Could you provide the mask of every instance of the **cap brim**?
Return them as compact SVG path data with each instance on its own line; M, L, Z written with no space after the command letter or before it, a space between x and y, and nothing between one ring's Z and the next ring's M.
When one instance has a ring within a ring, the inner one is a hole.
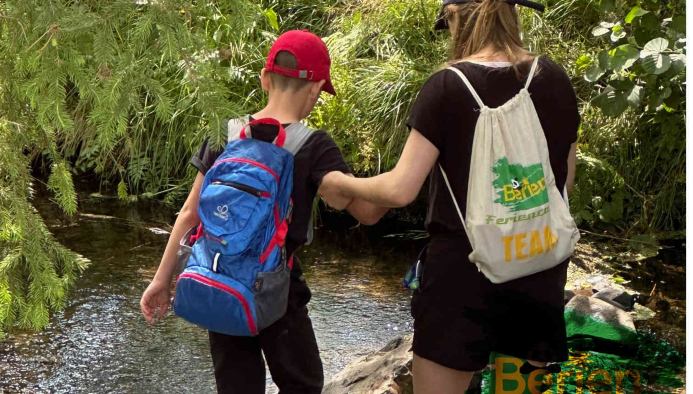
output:
M324 86L323 84L322 90L331 95L336 96L336 93L334 88L331 82L331 80L326 80Z

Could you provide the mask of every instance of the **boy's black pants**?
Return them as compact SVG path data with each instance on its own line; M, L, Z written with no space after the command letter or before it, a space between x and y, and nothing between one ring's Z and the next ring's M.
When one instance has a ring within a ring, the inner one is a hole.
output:
M320 394L323 386L323 370L313 329L306 305L311 296L310 291L302 277L300 267L296 258L291 277L287 313L279 320L263 330L255 337L241 337L209 332L209 337L218 394L238 393L247 394L265 394L265 364L263 358L263 352L273 380L280 390L280 394Z

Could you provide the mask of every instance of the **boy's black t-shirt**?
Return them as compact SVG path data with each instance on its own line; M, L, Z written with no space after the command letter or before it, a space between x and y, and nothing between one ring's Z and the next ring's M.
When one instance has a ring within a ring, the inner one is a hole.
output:
M319 130L313 133L294 157L294 172L292 198L294 206L292 221L289 226L286 240L287 256L295 253L307 240L307 236L310 223L314 200L324 175L333 171L339 171L347 174L351 172L334 140L325 131ZM190 159L190 164L204 175L225 149L211 149L206 139L197 153ZM253 125L252 130L253 138L271 143L277 137L278 127L270 125ZM294 269L297 268L298 263L295 259Z

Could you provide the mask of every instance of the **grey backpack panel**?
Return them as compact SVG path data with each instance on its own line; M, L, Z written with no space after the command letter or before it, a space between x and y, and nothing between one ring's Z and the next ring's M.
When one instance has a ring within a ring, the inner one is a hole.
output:
M286 127L286 140L283 148L289 151L295 156L307 141L315 130L311 129L299 122L297 123L293 123ZM228 142L240 138L241 131L249 122L249 114L240 118L233 119L228 121ZM313 236L313 212L311 209L311 216L309 222L306 246L312 242ZM246 135L248 138L252 138L252 134L250 129L246 129Z

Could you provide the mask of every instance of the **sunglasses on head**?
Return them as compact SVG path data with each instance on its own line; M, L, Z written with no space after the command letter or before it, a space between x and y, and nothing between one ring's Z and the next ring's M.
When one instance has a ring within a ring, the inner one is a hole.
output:
M448 22L445 16L444 10L446 5L455 4L462 4L474 1L479 2L484 0L444 0L442 5L441 10L437 19L434 28L436 30L441 30L448 29ZM545 6L539 3L527 0L504 0L507 4L514 5L518 5L523 6L534 9L541 12L544 12ZM488 0L493 1L495 0Z

